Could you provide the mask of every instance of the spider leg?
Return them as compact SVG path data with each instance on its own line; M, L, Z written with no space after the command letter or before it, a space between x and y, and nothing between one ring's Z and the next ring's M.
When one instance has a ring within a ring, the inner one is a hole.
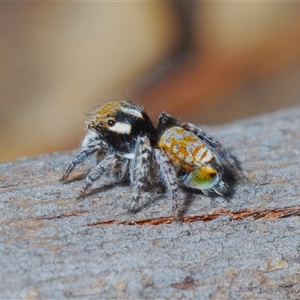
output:
M80 164L97 151L104 152L108 151L107 150L107 145L101 140L100 140L98 135L91 131L90 131L85 138L82 143L81 149L74 157L64 173L61 179L62 181L66 181L68 178L70 174L75 168L76 166Z
M110 155L106 156L103 160L99 162L97 166L91 170L91 171L86 177L85 182L81 190L80 194L78 198L83 198L90 189L93 183L94 182L98 179L104 174L108 174L109 175L112 182L118 182L122 180L125 176L127 171L125 167L128 165L128 160L124 161L120 156L115 154L116 155Z
M198 138L205 142L205 143L213 153L215 153L219 159L220 163L225 166L224 167L232 172L237 176L243 179L243 180L247 180L246 176L243 173L240 169L235 159L234 158L227 149L220 144L215 138L207 134L201 129L190 123L184 123L180 126L186 130L191 132L195 134Z
M139 137L136 143L135 152L135 157L131 160L130 167L130 181L133 188L132 201L129 207L130 211L135 211L137 205L141 194L142 189L148 179L150 163L152 149L151 147L149 138L146 136Z
M155 150L154 148L154 159L159 167L159 175L168 191L171 195L172 203L172 211L175 216L178 216L179 194L178 188L179 184L178 180L177 175L174 169L165 153L161 150L156 148Z

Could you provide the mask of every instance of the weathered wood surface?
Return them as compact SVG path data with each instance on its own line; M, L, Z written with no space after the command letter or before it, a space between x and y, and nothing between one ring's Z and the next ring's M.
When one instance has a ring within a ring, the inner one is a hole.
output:
M75 152L57 153L31 158L23 158L0 165L0 298L53 299L148 298L249 299L300 299L300 293L300 186L300 107L213 128L206 128L239 158L249 179L249 183L237 185L235 194L229 200L221 197L210 198L199 194L186 199L182 191L182 200L188 206L182 223L175 223L170 215L170 203L164 195L156 194L151 190L145 193L145 207L134 216L127 213L127 207L130 202L130 188L127 184L99 189L81 201L76 199L82 184L82 176L92 164L88 163L72 175L78 179L64 185L58 180Z

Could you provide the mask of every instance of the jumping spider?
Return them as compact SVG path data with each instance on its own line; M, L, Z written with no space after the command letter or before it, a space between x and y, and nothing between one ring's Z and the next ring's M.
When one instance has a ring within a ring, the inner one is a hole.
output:
M97 164L87 175L79 197L84 197L91 187L94 181L105 175L114 183L129 179L132 189L132 201L130 205L130 210L135 212L143 188L146 184L158 181L164 185L172 201L172 211L177 217L179 201L179 185L202 191L205 194L216 193L223 196L228 192L229 188L225 173L231 173L234 177L245 178L231 154L216 140L191 123L184 123L180 125L177 119L164 112L158 117L158 124L156 128L144 110L140 107L125 101L114 101L105 104L95 109L86 121L87 133L82 143L81 149L73 159L63 175L61 180L66 181L75 167L94 154L96 154Z

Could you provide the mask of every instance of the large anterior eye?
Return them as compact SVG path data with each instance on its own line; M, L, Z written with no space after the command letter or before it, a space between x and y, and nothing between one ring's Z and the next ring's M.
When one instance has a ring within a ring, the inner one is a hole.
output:
M110 119L108 120L108 124L111 128L111 126L115 125L116 121L114 119Z

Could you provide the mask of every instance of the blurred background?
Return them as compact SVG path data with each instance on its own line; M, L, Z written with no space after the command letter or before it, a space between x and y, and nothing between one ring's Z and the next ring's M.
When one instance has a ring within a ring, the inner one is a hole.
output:
M18 157L77 148L83 138L86 114L97 104L114 99L126 99L142 105L154 121L163 109L184 121L200 124L220 124L279 109L300 103L300 3L293 2L173 2L0 2L0 162L12 160Z

